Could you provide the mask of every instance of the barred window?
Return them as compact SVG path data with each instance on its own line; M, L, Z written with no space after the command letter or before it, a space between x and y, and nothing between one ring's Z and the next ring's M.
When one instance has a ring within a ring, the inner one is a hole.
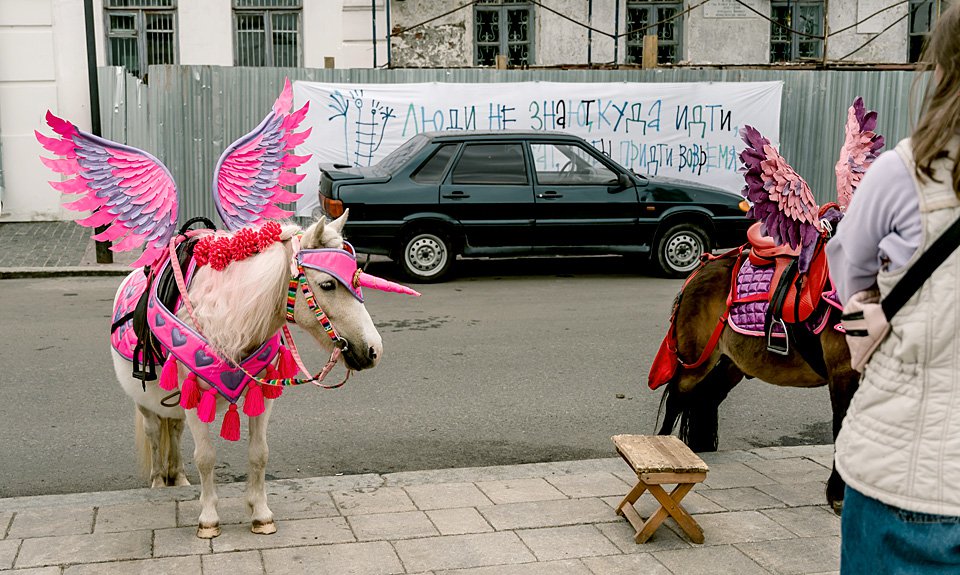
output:
M234 65L241 66L300 67L302 46L301 33L302 0L233 0L234 18Z
M176 19L176 0L105 0L104 6L108 44L107 49L108 65L124 66L129 72L142 78L146 75L148 65L177 64Z
M525 0L478 0L474 6L475 64L482 66L492 66L496 64L496 57L502 54L507 56L509 65L521 67L534 63L533 50L533 34L534 24L533 4Z
M940 14L947 10L950 4L949 0L909 0L908 62L919 62L927 38Z
M823 40L795 33L790 29L814 36L823 36L825 27L824 22L824 5L822 0L803 0L793 1L773 0L771 7L771 32L770 59L771 63L823 58Z
M627 56L627 63L642 64L643 36L656 34L658 38L657 62L662 64L678 62L682 56L682 17L676 16L683 11L682 1L627 1L627 38L626 42Z

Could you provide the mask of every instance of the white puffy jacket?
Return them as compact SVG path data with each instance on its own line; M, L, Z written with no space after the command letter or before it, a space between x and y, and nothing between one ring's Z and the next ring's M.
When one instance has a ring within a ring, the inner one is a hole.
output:
M836 441L836 464L838 472L851 487L868 496L893 506L913 511L960 517L960 340L957 336L960 325L960 253L958 249L943 263L892 320L890 334L870 359ZM905 275L922 252L960 216L960 201L952 187L952 161L945 158L934 163L936 182L916 182L919 195L923 237L920 247L907 265L891 273L881 272L877 278L882 297ZM895 148L910 172L914 174L914 160L909 140L904 140ZM951 143L951 158L957 158L960 137Z

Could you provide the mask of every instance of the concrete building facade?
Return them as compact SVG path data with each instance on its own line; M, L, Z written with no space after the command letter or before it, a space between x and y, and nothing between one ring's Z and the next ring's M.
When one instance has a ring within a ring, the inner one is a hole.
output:
M233 66L239 63L243 45L249 53L273 55L276 65L321 68L331 63L340 68L370 68L374 64L373 16L377 15L377 65L386 65L386 7L383 0L377 0L376 8L367 0L93 0L97 65L118 65L139 60L144 66L159 63ZM41 150L32 132L41 128L47 109L76 123L82 129L91 130L83 0L0 0L0 222L69 219L77 215L61 209L61 198L46 184L53 176L38 160ZM282 49L275 46L273 53L260 50L262 41L271 34L274 41L281 36L278 26L287 25L289 39L286 54L294 59L280 60ZM258 19L273 30L242 30L244 23ZM265 8L280 6L282 14L270 16Z
M659 65L690 66L766 65L777 63L909 64L915 58L924 34L948 0L596 0L477 0L471 3L460 0L93 0L97 65L124 65L131 72L144 78L149 64L364 68L389 66L403 68L485 67L495 65L497 55L506 55L511 67L637 65L641 60L643 35L657 35ZM52 174L36 159L41 151L33 136L48 109L90 130L84 0L0 0L0 222L74 218L60 207L61 199L46 185Z
M920 41L948 0L752 0L560 0L534 3L521 0L481 0L469 6L459 0L395 0L392 4L394 64L401 67L455 67L490 65L482 50L498 44L499 52L509 56L511 66L610 65L639 64L643 35L658 35L660 65L761 65L785 63L906 64L915 61ZM439 20L430 18L450 12Z

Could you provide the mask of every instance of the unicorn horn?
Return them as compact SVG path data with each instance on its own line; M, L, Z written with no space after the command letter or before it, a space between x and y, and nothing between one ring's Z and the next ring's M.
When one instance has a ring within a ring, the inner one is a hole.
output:
M411 295L420 297L420 293L410 288L394 282L360 271L357 275L355 281L361 286L382 291Z

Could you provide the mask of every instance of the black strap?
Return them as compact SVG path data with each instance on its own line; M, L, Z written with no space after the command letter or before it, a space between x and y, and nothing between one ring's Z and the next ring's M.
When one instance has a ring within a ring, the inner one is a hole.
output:
M131 311L124 315L112 324L111 327L110 333L113 333L129 320L133 319L135 312Z
M790 348L790 337L785 323L782 319L782 310L788 293L797 277L798 262L797 258L792 258L781 274L769 303L765 319L764 331L769 351L783 355L789 354ZM773 329L775 324L781 324L785 331L785 336L783 346L776 345L773 336Z
M882 301L881 305L888 322L920 288L932 274L960 245L960 219L958 219L928 248Z

